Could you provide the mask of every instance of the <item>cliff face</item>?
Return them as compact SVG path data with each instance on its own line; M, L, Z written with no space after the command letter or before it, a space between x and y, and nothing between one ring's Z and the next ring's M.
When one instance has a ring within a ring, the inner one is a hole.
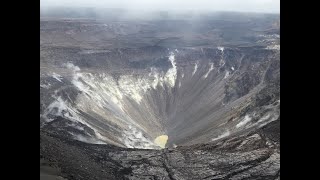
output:
M62 176L71 179L257 179L274 179L279 177L280 139L279 132L280 120L280 49L278 34L252 34L249 39L245 29L251 29L250 23L245 26L241 22L234 25L242 28L235 39L251 41L251 45L238 45L239 41L232 44L227 40L231 32L225 32L222 39L227 39L218 45L205 43L200 37L201 45L187 44L197 35L218 40L219 33L226 29L231 31L227 22L203 23L206 24L214 23L218 28L213 30L211 26L201 26L188 34L187 38L174 38L182 31L175 26L168 26L164 24L147 22L134 25L130 23L102 24L98 22L74 20L49 20L41 21L40 72L40 156L46 161L55 162L61 170ZM159 142L160 137L166 137L165 142ZM157 35L148 37L144 32ZM178 22L184 25L189 23Z

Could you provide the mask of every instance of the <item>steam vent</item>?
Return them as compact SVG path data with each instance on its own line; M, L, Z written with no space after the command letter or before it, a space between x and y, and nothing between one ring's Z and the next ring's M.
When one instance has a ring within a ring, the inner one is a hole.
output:
M109 180L136 179L186 180L215 179L280 179L280 26L279 15L271 14L214 13L210 15L192 14L180 14L164 16L157 13L141 17L117 15L118 11L114 10L104 11L97 15L75 10L70 15L64 11L41 12L40 27L40 179Z

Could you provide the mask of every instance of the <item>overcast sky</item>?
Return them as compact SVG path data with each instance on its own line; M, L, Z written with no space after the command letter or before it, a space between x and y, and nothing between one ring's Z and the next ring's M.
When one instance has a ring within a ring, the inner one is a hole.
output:
M40 0L41 7L66 6L77 7L77 6L84 7L91 7L122 8L136 10L187 10L220 11L231 11L254 12L280 13L280 0Z

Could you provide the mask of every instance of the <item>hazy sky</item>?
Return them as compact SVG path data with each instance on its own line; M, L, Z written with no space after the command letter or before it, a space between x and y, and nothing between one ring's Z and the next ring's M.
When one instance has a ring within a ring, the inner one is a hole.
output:
M197 10L228 11L261 12L276 13L280 13L280 0L40 0L41 7L64 6L70 6L74 7L78 6L85 7L99 7L122 8L136 10Z

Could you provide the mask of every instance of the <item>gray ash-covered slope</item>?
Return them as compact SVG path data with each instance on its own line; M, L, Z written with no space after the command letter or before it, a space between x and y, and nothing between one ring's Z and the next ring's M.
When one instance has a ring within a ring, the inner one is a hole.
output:
M97 55L78 55L84 59L65 62L42 72L41 83L41 91L44 95L42 99L42 112L41 116L43 128L55 126L55 131L59 129L79 138L96 138L101 141L125 147L151 147L155 138L164 134L169 136L168 146L208 142L217 137L237 132L250 127L254 128L277 119L279 114L278 110L279 102L278 86L273 82L278 75L279 56L277 50L272 50L260 48L208 48L190 49L186 48L169 50L159 47L152 48L126 49L108 52L103 62L96 62L97 58L89 57ZM82 51L68 55L75 57ZM117 68L112 63L116 63L121 67ZM133 59L141 57L139 61ZM147 57L151 60L142 60ZM254 110L249 111L252 106Z
M200 28L192 28L187 32L169 24L174 24L178 21L165 20L166 23L155 21L136 22L132 21L111 22L107 21L101 22L85 19L41 19L40 84L40 148L41 158L56 163L61 170L61 176L70 179L275 179L280 177L279 157L280 151L279 127L280 123L280 50L277 20L271 21L268 16L246 21L237 19L234 30L230 28L230 20L202 20L196 23ZM166 146L170 149L159 150L160 146L153 140L162 135L168 135ZM180 23L187 27L190 22L181 19ZM235 36L231 31L237 31L237 25L239 31ZM269 19L264 24L261 18ZM235 39L234 43L228 39Z

